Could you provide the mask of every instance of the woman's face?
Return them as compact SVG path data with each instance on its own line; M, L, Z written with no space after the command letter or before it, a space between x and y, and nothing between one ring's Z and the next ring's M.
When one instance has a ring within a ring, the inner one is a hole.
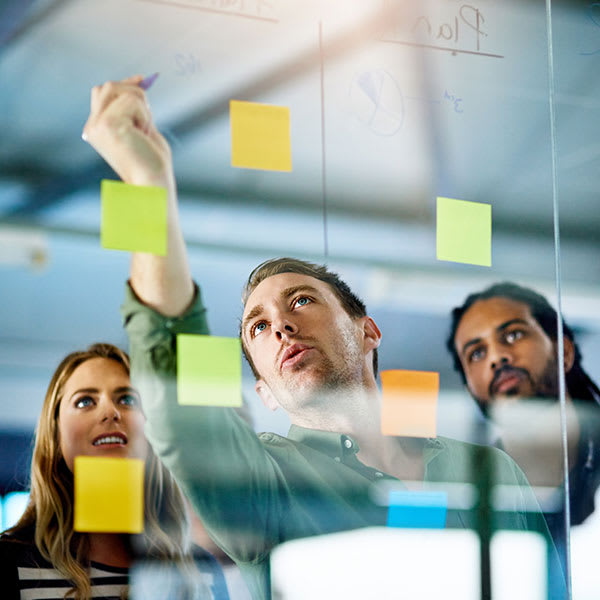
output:
M145 459L147 452L147 443L143 431L145 421L137 391L131 387L130 379L124 367L115 360L103 358L92 358L79 365L73 372L65 384L59 410L58 421L60 448L68 468L73 471L74 458L79 455L138 458Z

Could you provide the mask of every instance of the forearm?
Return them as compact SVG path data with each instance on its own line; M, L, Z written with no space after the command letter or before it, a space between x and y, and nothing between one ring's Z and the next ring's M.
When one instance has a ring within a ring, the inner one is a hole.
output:
M155 126L146 96L141 86L142 77L138 75L116 82L108 82L92 89L90 114L83 131L82 135L110 165L125 183L141 186L155 186L164 188L167 193L167 256L159 256L143 253L134 253L131 266L131 284L139 299L161 313L170 317L182 314L192 301L193 289L183 237L179 223L176 190L171 151L168 143Z
M165 316L179 316L187 309L193 299L194 289L190 273L185 244L179 222L175 185L173 181L168 184L167 217L168 224L167 237L167 253L164 257L146 253L136 253L132 254L130 281L132 287L137 295L144 303Z
M205 314L199 293L182 318L168 319L144 305L128 289L122 311L130 343L132 380L140 392L146 420L146 435L154 450L181 486L213 537L231 556L244 561L252 561L265 554L278 539L280 519L285 501L280 488L282 477L278 466L251 428L230 408L203 406L181 406L177 401L175 341L178 333L208 334Z

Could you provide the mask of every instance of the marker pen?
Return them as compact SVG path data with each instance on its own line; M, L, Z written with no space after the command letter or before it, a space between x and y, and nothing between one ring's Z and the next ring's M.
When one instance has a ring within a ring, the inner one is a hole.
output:
M138 84L139 87L146 91L151 87L157 78L159 74L158 72L146 77L141 81Z

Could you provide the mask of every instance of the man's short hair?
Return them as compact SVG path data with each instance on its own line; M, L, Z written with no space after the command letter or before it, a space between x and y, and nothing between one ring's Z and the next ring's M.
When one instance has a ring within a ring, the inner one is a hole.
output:
M365 304L336 273L329 271L326 266L288 257L282 257L265 261L256 267L250 274L242 292L242 300L244 307L253 290L264 280L275 275L286 273L294 273L309 276L324 282L329 285L350 318L357 319L367 315ZM242 348L246 359L251 368L256 379L260 379L260 376L242 339ZM377 349L373 349L373 372L376 377L378 369L378 360ZM242 332L240 324L240 338Z
M531 314L546 334L555 343L557 339L557 313L545 297L531 289L509 282L503 282L492 285L480 292L469 295L465 300L462 306L454 308L451 313L451 320L450 333L446 343L447 347L453 358L455 370L459 372L466 385L466 377L455 344L455 335L461 320L466 311L477 301L500 297L526 304L530 310ZM600 390L583 369L581 365L582 356L571 328L563 321L563 335L572 342L574 349L574 360L572 368L566 375L566 383L570 396L575 399L584 400L594 400L594 396L600 397Z

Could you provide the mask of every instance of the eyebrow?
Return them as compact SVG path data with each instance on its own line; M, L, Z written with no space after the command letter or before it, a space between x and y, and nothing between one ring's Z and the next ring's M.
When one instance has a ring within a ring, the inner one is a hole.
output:
M71 395L71 399L76 395L82 393L99 393L99 388L83 388L78 390L77 390ZM132 392L139 395L136 389L130 386L122 386L115 389L114 393Z
M302 291L319 295L319 291L312 286L305 284L299 285L293 286L283 289L280 293L280 297L286 299L295 294ZM253 320L261 314L264 310L264 306L260 304L254 307L243 320L242 328L242 332L245 333L249 322Z
M519 318L514 318L516 319L511 319L503 323L496 328L496 332L501 332L508 327L514 324L518 324L529 325L529 323L523 319ZM464 345L460 354L464 355L468 347L472 345L477 344L481 342L481 338L473 338L464 344Z

